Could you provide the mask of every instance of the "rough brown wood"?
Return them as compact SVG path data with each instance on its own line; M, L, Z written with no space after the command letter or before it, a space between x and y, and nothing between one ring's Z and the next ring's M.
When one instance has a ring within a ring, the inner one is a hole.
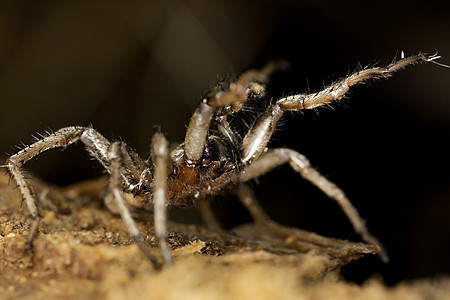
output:
M105 180L101 179L81 183L62 189L34 181L34 190L40 194L42 220L32 253L25 247L28 225L26 208L20 205L20 193L9 185L7 176L0 176L0 299L88 299L92 298L115 299L273 299L277 298L294 299L356 299L374 296L402 299L414 299L427 296L431 299L443 299L450 295L448 278L437 282L421 281L401 284L394 288L387 288L376 279L359 286L345 282L340 277L339 271L342 266L364 255L377 253L380 249L369 245L322 237L316 234L271 223L241 226L230 232L211 231L199 226L170 223L169 243L175 260L175 264L157 272L132 242L119 217L108 212L101 204L101 196ZM139 228L158 256L158 250L151 222L144 215L139 223Z

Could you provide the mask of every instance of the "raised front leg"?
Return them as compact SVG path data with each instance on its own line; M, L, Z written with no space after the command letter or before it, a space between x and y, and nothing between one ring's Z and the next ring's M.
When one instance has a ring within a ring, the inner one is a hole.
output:
M277 70L285 68L285 64L280 62L271 62L260 70L249 70L238 77L235 82L230 83L228 87L224 87L220 82L202 101L196 109L191 119L185 136L184 145L187 161L190 164L194 164L199 161L203 153L205 146L211 121L216 117L218 121L218 128L222 133L226 137L233 141L235 140L234 134L229 127L226 116L241 110L245 103L250 98L256 98L264 96L265 87L263 83L267 82L269 76Z
M389 77L395 72L407 66L419 63L433 62L440 56L431 56L427 57L420 53L419 55L403 58L384 67L376 67L363 70L356 72L316 93L292 95L278 100L274 105L269 106L265 112L258 118L252 128L243 139L243 157L242 159L244 163L250 163L258 158L264 151L272 135L278 121L286 111L300 111L306 109L311 109L332 103L334 101L342 99L352 86L370 79L385 78Z

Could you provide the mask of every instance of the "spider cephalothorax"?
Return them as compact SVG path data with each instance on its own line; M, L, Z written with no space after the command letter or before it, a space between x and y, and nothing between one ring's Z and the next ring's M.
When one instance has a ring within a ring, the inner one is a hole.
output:
M294 95L282 98L268 105L262 113L255 118L255 122L243 133L235 133L229 121L242 111L249 102L258 103L263 94L268 76L280 67L280 63L272 63L260 70L251 70L244 73L232 83L220 82L202 100L191 118L184 141L173 151L169 153L168 142L160 131L153 136L151 160L142 160L129 146L122 142L110 142L93 128L76 126L63 128L39 140L10 157L6 162L6 166L18 185L32 217L28 240L30 247L38 229L40 217L37 202L20 168L25 163L42 152L55 147L64 147L77 141L81 141L87 149L104 167L111 176L105 203L111 211L120 214L129 232L143 251L156 266L160 265L144 241L129 211L134 207L153 208L155 220L155 229L163 258L167 264L172 261L165 237L167 233L166 205L184 206L226 190L236 190L236 195L249 210L256 222L268 219L248 192L248 188L244 183L261 175L283 164L287 164L331 198L337 201L349 219L357 233L368 243L379 245L378 241L368 231L363 221L342 190L323 176L312 167L306 157L293 150L285 148L269 149L267 145L279 120L286 111L299 111L325 105L342 98L351 87L359 82L374 78L385 78L402 68L416 63L431 62L440 57L420 54L396 61L384 67L376 67L360 70L316 93ZM128 193L134 197L124 197L122 193ZM386 260L386 255L382 250L381 257Z
M173 163L173 168L169 176L168 183L168 198L171 204L178 206L185 206L190 205L198 199L214 194L226 187L235 184L238 180L238 173L242 166L238 150L234 144L223 137L212 135L208 139L202 156L198 163L187 163L183 145L181 145L172 152L171 156Z

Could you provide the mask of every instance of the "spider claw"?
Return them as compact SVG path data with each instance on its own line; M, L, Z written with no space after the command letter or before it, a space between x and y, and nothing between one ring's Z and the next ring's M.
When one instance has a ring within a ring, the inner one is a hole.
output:
M445 65L447 64L440 63L435 60L437 60L441 58L441 56L436 53L436 54L431 55L425 60L428 62L430 62L439 66L446 68L450 68L450 65Z

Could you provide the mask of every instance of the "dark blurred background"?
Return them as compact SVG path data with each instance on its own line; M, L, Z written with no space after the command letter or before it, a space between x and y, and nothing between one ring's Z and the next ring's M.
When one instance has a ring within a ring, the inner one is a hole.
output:
M160 125L171 141L182 142L186 124L201 95L219 78L238 74L248 68L261 66L271 59L283 58L292 64L289 71L275 75L268 89L268 98L276 98L299 92L316 91L362 66L389 62L403 51L408 56L419 52L438 53L443 57L440 62L450 64L450 4L383 1L224 1L26 1L0 1L0 153L15 153L13 146L31 142L31 135L71 125L92 125L108 138L125 140L146 158L149 152L148 143L156 125ZM352 90L350 98L328 109L286 115L272 142L273 147L287 146L305 154L320 171L343 188L367 222L371 232L384 242L392 262L384 266L376 257L369 257L352 264L344 270L346 278L360 282L374 274L380 274L389 285L402 280L450 273L450 231L450 99L449 94L450 70L433 64L408 67L388 80L381 80ZM286 225L297 226L328 236L359 240L338 206L287 167L281 167L253 184L258 199L273 218ZM101 166L89 159L81 145L61 151L56 150L45 153L26 166L37 176L55 184L64 185L102 174ZM212 203L227 227L248 220L248 215L235 199L221 197ZM186 213L174 210L174 216Z

